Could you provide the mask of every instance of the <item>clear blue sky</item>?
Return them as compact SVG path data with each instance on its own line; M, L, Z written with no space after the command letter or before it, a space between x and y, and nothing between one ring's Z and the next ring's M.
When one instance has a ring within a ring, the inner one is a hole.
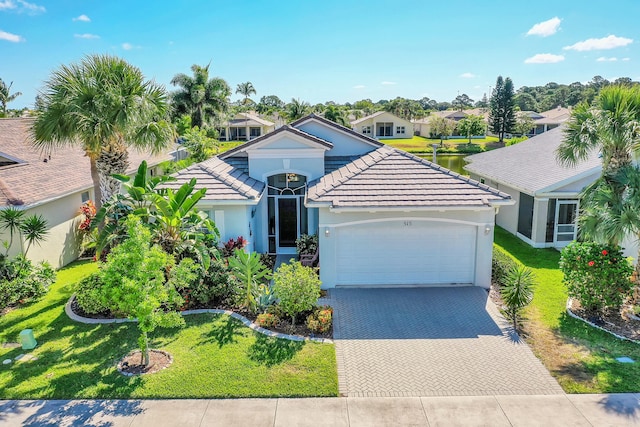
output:
M53 70L60 65L80 60L85 54L106 53L121 56L171 91L170 80L177 72L190 73L190 65L211 63L211 74L224 78L235 91L236 84L251 80L258 92L253 98L275 94L288 103L293 96L313 104L331 100L341 103L369 98L375 101L400 96L417 100L425 96L441 101L450 101L460 92L478 101L500 75L512 77L515 87L541 85L553 80L558 83L587 82L597 74L609 79L626 76L640 81L639 31L640 4L639 0L581 1L484 1L367 0L191 1L0 0L0 77L24 94L8 106L12 109L33 105L34 96Z

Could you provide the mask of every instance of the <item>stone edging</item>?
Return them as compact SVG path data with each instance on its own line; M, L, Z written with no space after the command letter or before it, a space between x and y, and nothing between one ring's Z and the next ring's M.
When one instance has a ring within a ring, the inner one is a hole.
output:
M225 314L240 321L246 326L255 331L271 337L280 338L295 341L311 341L315 342L333 344L332 340L327 338L307 337L297 335L293 335L275 332L261 327L252 322L244 316L229 310L215 309L196 309L194 310L185 310L180 312L183 316L195 314L203 314L207 313L214 314ZM96 319L83 317L73 312L71 305L75 297L74 293L65 305L65 311L69 318L79 323L92 324L108 324L117 323L136 322L136 319Z
M566 305L566 311L568 315L574 318L582 321L595 328L608 333L617 338L621 340L628 341L636 344L640 344L640 341L625 337L600 326L592 322L577 315L571 311L571 307L573 299L568 297Z
M129 377L141 375L146 375L151 373L148 372L143 372L138 374L126 372L123 371L122 360L133 353L140 352L140 350L133 350L133 351L124 356L117 364L117 369L119 373L125 376ZM163 367L161 370L167 369L173 362L173 357L167 352L162 350L154 349L149 349L150 352L160 353L168 357L169 361L168 365Z

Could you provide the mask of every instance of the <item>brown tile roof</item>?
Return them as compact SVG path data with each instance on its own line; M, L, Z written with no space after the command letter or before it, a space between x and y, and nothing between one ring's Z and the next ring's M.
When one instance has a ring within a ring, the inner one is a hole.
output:
M510 196L406 152L388 147L381 147L311 183L308 192L307 201L314 203L326 203L335 208L373 208L382 207L386 208L447 207L478 207L504 203L510 203Z
M176 189L193 178L197 178L197 183L196 188L206 188L207 190L202 200L205 201L232 201L236 202L253 200L258 201L264 189L264 183L256 180L252 178L240 169L224 161L217 157L214 157L203 162L195 164L173 175L177 180L163 185L163 187Z
M0 167L0 206L14 205L27 207L51 199L61 197L68 194L92 188L93 184L91 178L89 161L80 148L74 147L60 148L50 153L42 153L31 145L32 137L30 133L30 129L33 122L33 118L6 118L0 120L0 157L18 158L23 163ZM146 160L152 166L170 158L168 155L152 156L129 151L130 172L135 172L141 160Z

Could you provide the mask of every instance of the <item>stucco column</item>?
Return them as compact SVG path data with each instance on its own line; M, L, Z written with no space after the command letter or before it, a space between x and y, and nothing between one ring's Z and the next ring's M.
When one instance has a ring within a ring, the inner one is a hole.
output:
M546 239L547 216L549 201L548 197L543 199L534 199L534 208L532 226L532 241L538 245L537 247L543 247Z
M230 133L230 127L227 126L225 129L226 129L225 134L225 140L228 141L229 141Z
M494 224L490 223L477 226L476 251L475 278L474 285L488 289L490 288L491 282L491 275L493 246Z

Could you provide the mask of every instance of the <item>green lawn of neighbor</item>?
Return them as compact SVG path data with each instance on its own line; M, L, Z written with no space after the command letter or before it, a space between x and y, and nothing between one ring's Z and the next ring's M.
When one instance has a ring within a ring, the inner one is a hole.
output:
M269 338L253 331L229 316L208 314L187 316L185 328L157 330L152 337L152 347L168 351L174 358L173 364L162 372L126 378L115 369L119 359L136 347L138 332L136 323L101 325L85 325L70 320L64 312L64 306L71 294L73 283L98 268L94 262L77 262L58 272L58 279L42 301L12 311L0 318L0 343L17 342L19 332L26 328L33 328L38 345L34 350L0 347L0 360L13 359L21 353L31 353L39 359L32 361L20 361L0 366L0 399L136 398L196 398L302 396L337 396L338 390L334 345Z
M567 294L562 281L562 274L558 267L560 253L554 249L536 249L496 226L495 243L504 249L519 261L533 270L537 279L533 302L526 312L525 338L534 351L567 393L605 393L640 392L640 345L619 339L569 316L565 309ZM615 360L621 356L628 356L638 362L634 364L624 364Z
M415 135L411 138L387 139L380 139L380 142L412 153L432 153L432 144L440 144L440 139L431 139ZM443 140L443 147L438 150L453 153L459 152L462 153L468 152L468 139L464 138L462 139L453 139ZM487 137L485 138L472 139L473 151L474 152L482 151L488 148L492 148L492 144L498 143L498 137Z

